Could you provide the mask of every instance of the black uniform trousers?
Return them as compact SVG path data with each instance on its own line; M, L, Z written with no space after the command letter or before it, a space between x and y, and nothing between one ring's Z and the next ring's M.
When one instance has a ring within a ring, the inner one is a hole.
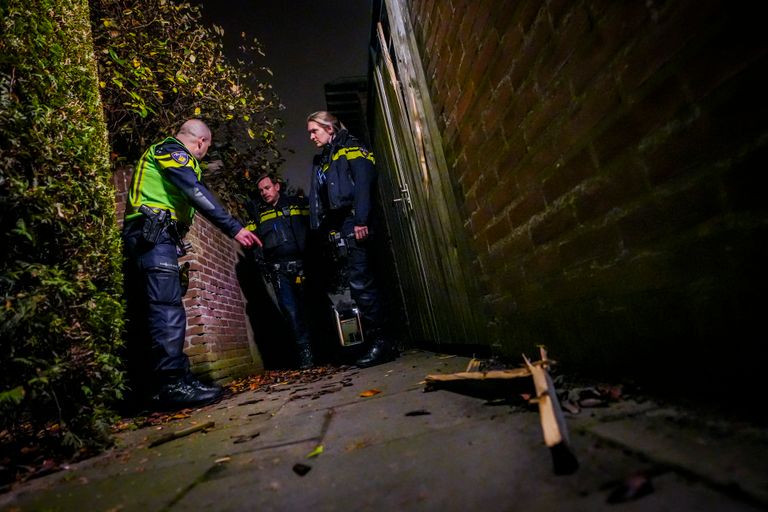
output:
M157 243L153 245L144 240L141 233L143 222L139 220L126 222L123 232L125 258L125 291L128 313L128 336L129 378L131 373L143 375L146 382L147 372L151 374L149 381L154 386L167 383L187 374L189 370L189 359L183 351L186 331L186 313L183 305L176 243L165 229L161 234Z
M292 336L299 348L307 347L310 342L310 336L306 321L305 302L305 291L298 272L289 271L281 269L273 273L272 280L275 290L279 306L291 330Z
M354 216L351 213L333 223L333 216L329 216L329 224L320 228L326 233L335 230L341 233L347 242L347 258L342 262L344 266L342 270L349 284L351 297L355 302L359 310L366 335L370 341L379 335L383 327L382 311L379 292L375 282L370 264L370 239L358 241L353 237L345 238L354 232Z

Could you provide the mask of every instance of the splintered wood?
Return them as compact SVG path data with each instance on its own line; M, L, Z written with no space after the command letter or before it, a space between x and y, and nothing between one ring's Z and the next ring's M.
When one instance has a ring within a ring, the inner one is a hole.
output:
M530 368L524 367L510 369L483 371L480 370L480 361L473 358L469 363L466 371L449 374L431 374L426 376L425 381L427 385L443 382L451 382L465 380L483 380L506 379L512 379L531 376ZM544 364L543 360L531 363L535 366Z
M564 416L558 400L553 382L547 369L554 362L549 360L545 349L541 347L541 360L532 362L524 354L525 367L512 369L485 371L480 371L480 362L474 358L469 362L466 371L450 374L430 374L424 379L428 389L437 387L442 383L456 383L462 381L480 381L514 379L532 376L536 397L530 401L538 404L544 440L553 457L554 469L555 474L572 474L578 467L578 463L570 448L569 438Z
M531 362L524 354L523 358L529 370L533 380L536 391L536 396L541 416L541 420L545 444L550 448L562 442L569 442L563 414L558 400L554 390L554 385L550 376L546 368L546 364L536 367ZM543 358L542 361L546 363L546 354L542 354Z
M523 358L533 378L538 403L543 434L545 443L550 449L553 460L555 474L572 474L578 467L578 463L570 448L570 443L564 416L558 400L553 382L547 370L548 361L545 349L541 348L541 364L535 365L523 354Z

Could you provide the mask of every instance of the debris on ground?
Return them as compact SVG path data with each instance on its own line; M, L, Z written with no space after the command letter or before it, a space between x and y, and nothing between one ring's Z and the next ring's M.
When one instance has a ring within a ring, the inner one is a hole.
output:
M482 361L473 357L469 362L465 371L448 374L429 374L424 378L425 392L431 392L439 389L456 392L485 399L491 402L502 399L507 403L511 397L515 397L518 405L523 406L527 404L528 396L534 394L530 379L524 378L530 376L530 370L526 367L509 368L495 360Z
M541 359L538 365L534 365L526 356L522 356L532 376L536 392L536 400L538 404L545 444L549 447L552 456L554 472L558 475L573 474L578 468L578 462L571 450L567 427L553 381L548 371L549 363L546 350L540 346Z
M272 392L288 390L288 385L313 383L325 379L331 379L335 374L350 368L345 366L337 367L326 365L304 370L269 370L261 374L244 377L233 381L225 386L227 393L223 398L229 397L249 391L261 391ZM169 423L176 420L189 418L194 410L189 408L171 412L154 412L150 414L123 418L113 426L112 431L116 433L152 426L157 426ZM241 406L254 404L264 400L260 398L255 398L237 404ZM343 386L350 385L351 378L347 377L337 384Z
M499 367L497 362L491 361L485 364L474 357L470 360L465 371L449 374L430 374L425 377L425 391L432 391L436 389L447 389L470 395L484 397L490 405L516 405L512 398L517 398L519 403L538 404L545 443L550 449L553 460L555 474L572 474L578 467L578 462L571 451L562 408L549 370L555 362L547 357L546 349L542 345L540 349L541 357L540 361L531 361L523 355L525 366L514 368ZM578 405L568 402L566 410L572 413L578 413L579 407L596 406L603 401L599 396L580 395Z
M260 432L255 432L255 433L244 435L232 436L233 442L233 444L238 444L247 442L252 440L260 435Z
M618 484L613 489L609 494L606 501L611 504L622 503L635 500L652 493L654 489L650 475L644 472L639 472L629 477Z
M515 369L484 371L479 370L460 372L449 374L428 374L425 380L428 386L438 383L467 380L475 380L512 379L531 376L530 371L526 368L513 368Z
M13 484L42 476L61 470L71 463L94 456L98 452L83 450L71 457L56 459L43 456L38 446L19 449L12 455L0 457L0 492L7 492ZM336 374L352 368L348 366L338 366L325 365L303 370L269 370L259 375L250 376L235 380L225 386L226 393L225 398L248 391L279 391L285 386L296 384L308 384L331 378ZM156 427L191 417L195 409L190 408L169 412L161 412L145 413L120 419L110 428L113 434L149 427ZM333 391L326 389L316 395L340 390L342 387L351 386L353 373L334 385ZM0 446L10 444L5 442L0 431ZM248 400L240 405L254 403L262 399ZM294 395L295 399L304 395Z
M580 386L576 385L567 386L561 382L558 384L558 379L554 379L559 388L558 397L561 405L564 410L571 414L579 414L583 409L600 408L604 408L609 406L613 403L628 399L630 395L628 394L623 385L614 385L604 384Z
M194 433L207 430L212 428L216 425L214 421L209 421L164 434L149 443L149 449L166 443L170 441L184 437Z
M312 468L311 466L304 464L298 463L293 466L293 471L300 476L305 476Z
M306 458L314 458L318 456L323 453L324 449L323 445L319 443L312 451L306 455Z
M338 366L325 365L303 370L267 370L263 374L250 376L235 380L226 386L228 390L235 394L250 391L264 390L269 391L273 390L276 386L313 383L321 380L331 378L333 375L351 368L347 366Z

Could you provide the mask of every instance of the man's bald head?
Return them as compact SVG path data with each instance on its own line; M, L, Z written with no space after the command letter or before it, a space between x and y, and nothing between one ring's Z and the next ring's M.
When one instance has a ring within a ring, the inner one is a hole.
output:
M207 125L202 121L198 119L190 119L184 122L176 135L176 139L183 143L185 146L198 160L203 158L207 152L212 140L211 132Z

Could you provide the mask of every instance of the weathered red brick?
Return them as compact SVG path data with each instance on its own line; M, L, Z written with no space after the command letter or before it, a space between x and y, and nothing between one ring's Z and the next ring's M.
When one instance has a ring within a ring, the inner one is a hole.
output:
M523 225L528 224L531 218L544 210L546 206L543 195L539 189L534 189L523 195L517 198L514 203L510 202L511 206L508 212L510 223L513 228Z
M583 149L565 161L556 163L554 167L547 177L542 180L542 189L546 202L550 204L574 188L588 178L594 175L595 171L591 156L586 149Z
M536 219L530 226L531 239L535 245L541 245L562 236L576 226L576 219L573 209L567 204L557 208L550 208L545 211L540 218Z
M504 78L507 78L513 66L515 56L519 50L523 42L523 34L519 27L515 25L498 32L499 47L494 61L490 65L487 74L489 85L491 89L495 88Z
M565 110L570 103L570 96L569 92L566 88L562 87L551 87L548 93L541 97L542 101L538 104L536 109L531 111L521 125L525 138L529 145L535 145L538 139L545 130L551 129L551 125L556 124L556 119L562 117Z
M576 5L570 13L565 17L565 24L557 29L552 41L547 48L547 53L543 56L542 61L536 66L536 76L539 84L550 84L557 76L562 76L561 71L574 52L574 41L578 41L587 34L590 28L590 21L586 10Z
M587 262L615 258L621 251L621 239L619 231L613 223L604 226L585 228L575 231L567 239L562 241L559 245L560 257L564 269Z
M523 271L525 275L535 276L539 279L562 273L562 265L557 244L550 244L542 246L537 246L535 251L529 252L526 259L522 264Z

